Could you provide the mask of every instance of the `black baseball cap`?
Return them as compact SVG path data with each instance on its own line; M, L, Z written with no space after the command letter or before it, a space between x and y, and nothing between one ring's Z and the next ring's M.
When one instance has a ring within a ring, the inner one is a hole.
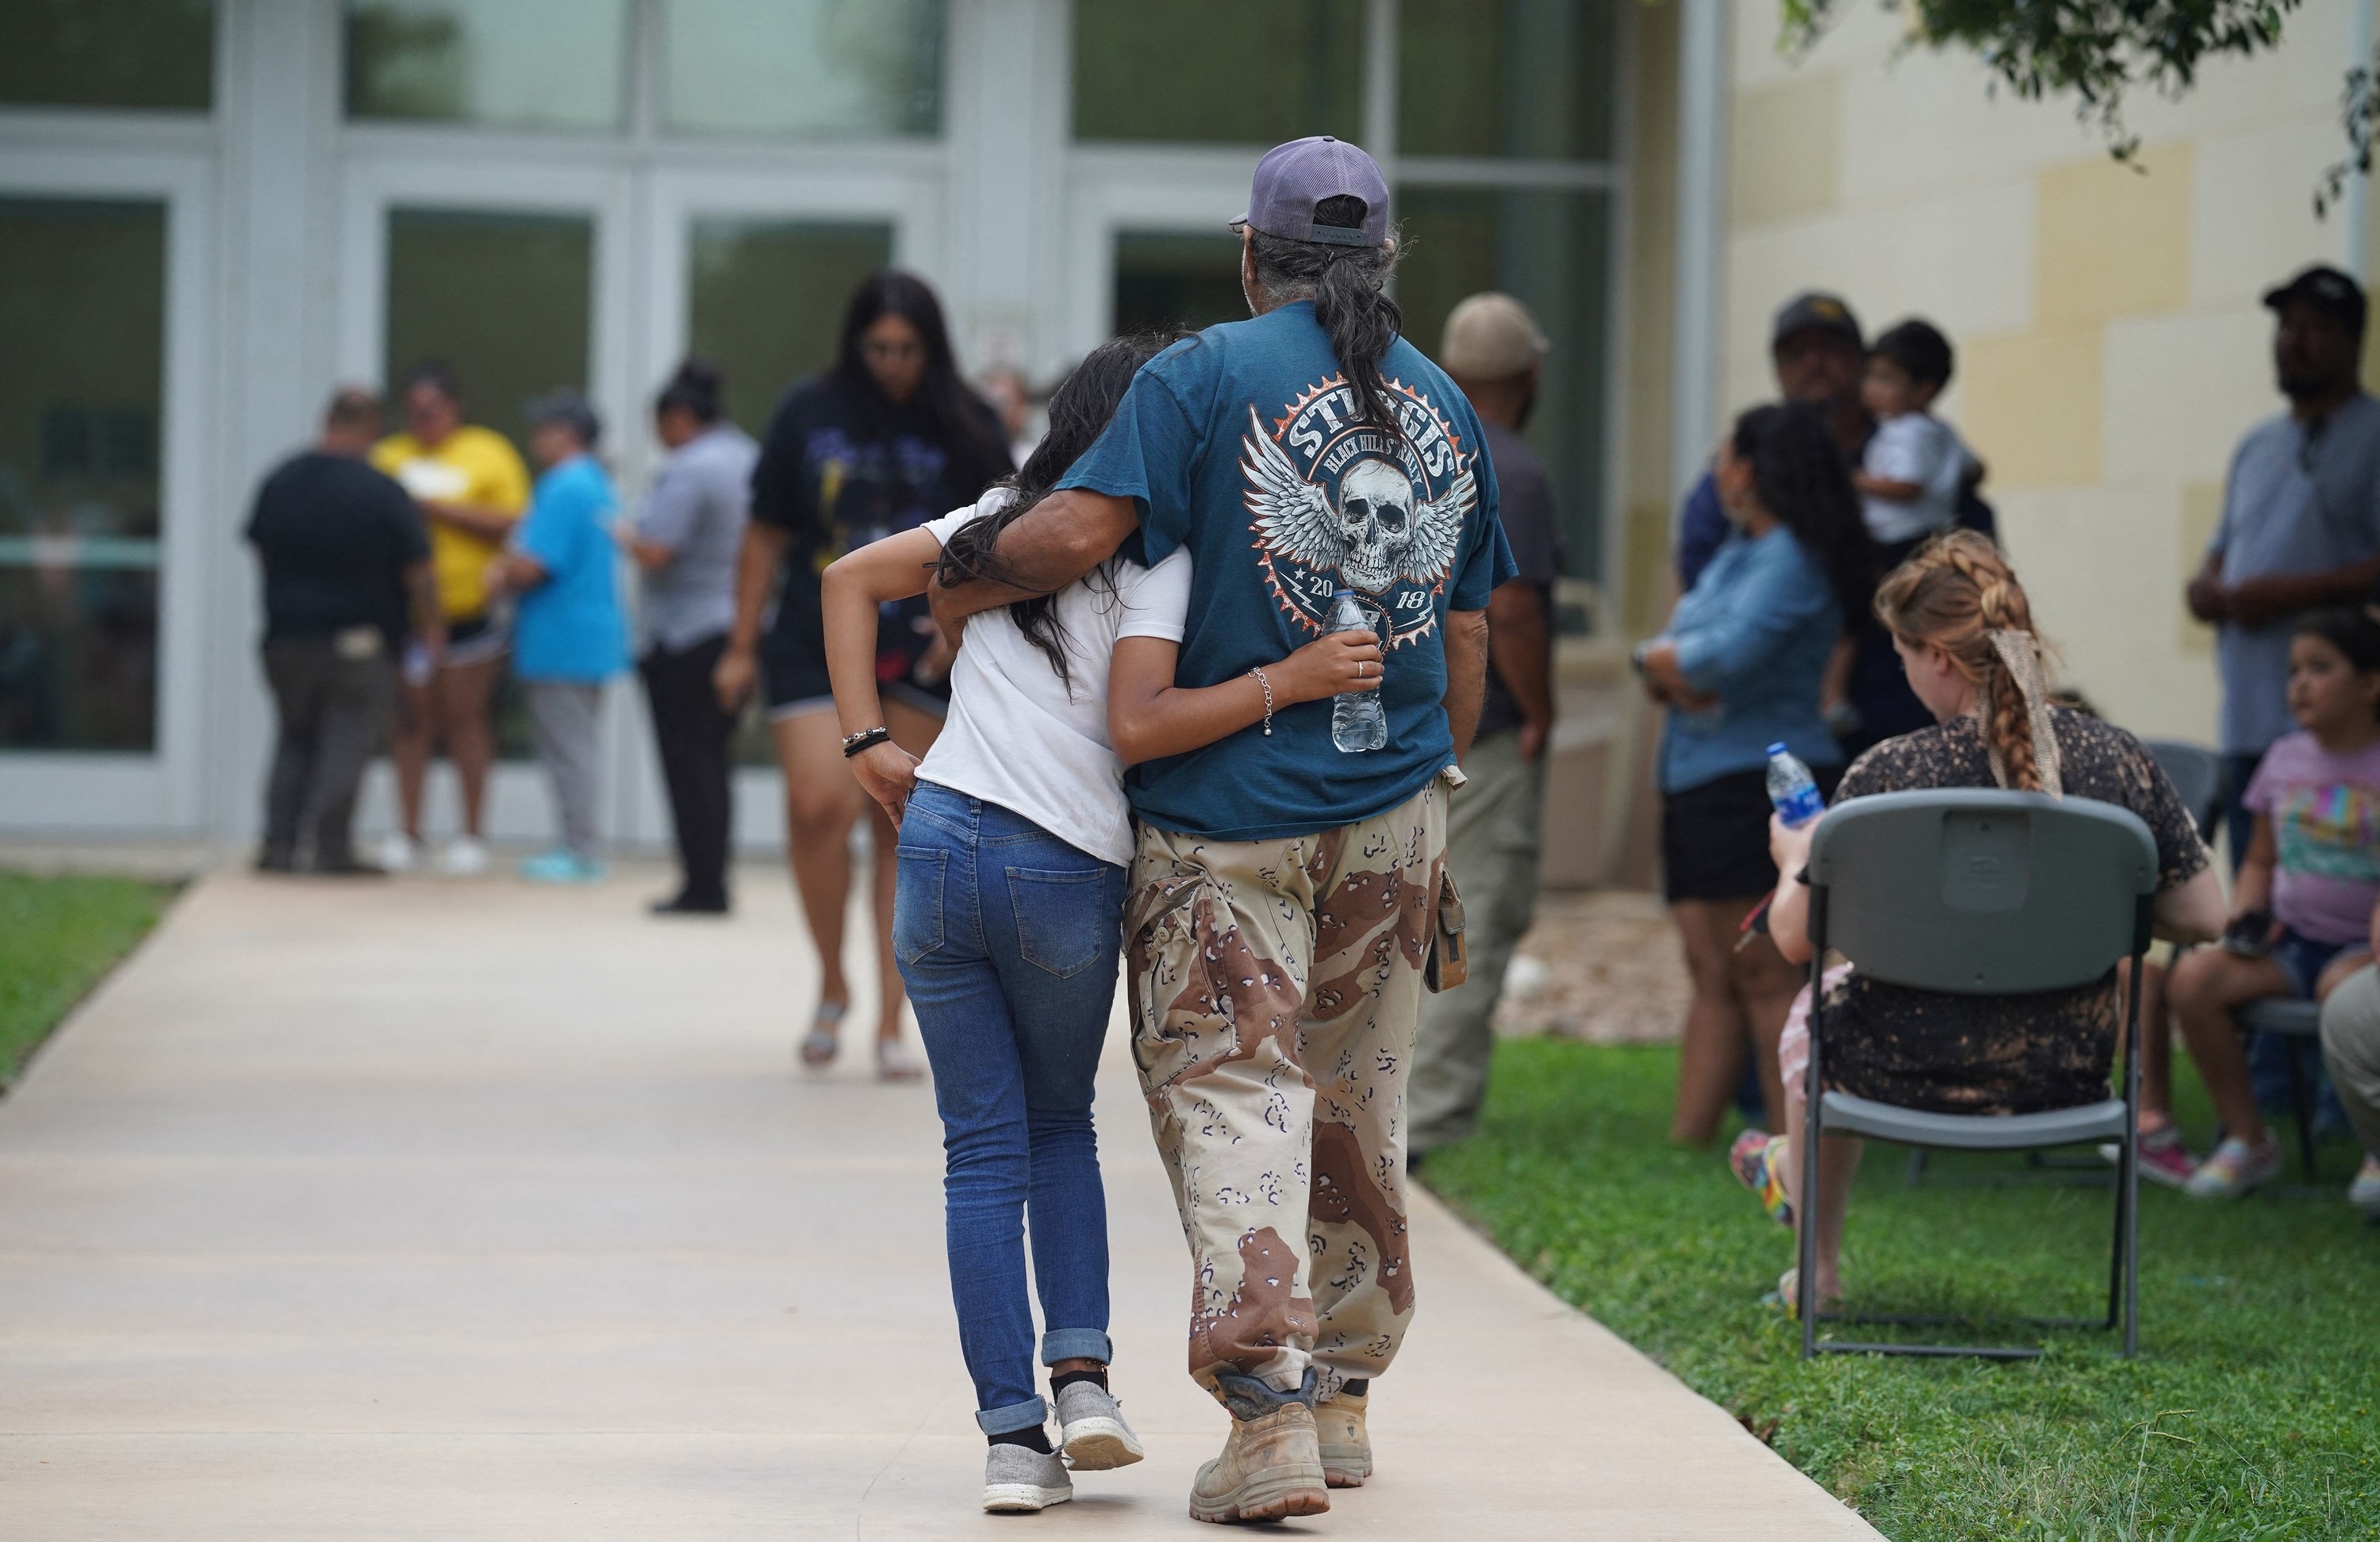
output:
M1846 338L1853 347L1864 351L1864 339L1857 319L1847 303L1837 295L1821 291L1806 291L1795 297L1777 312L1772 327L1772 351L1792 334L1808 329L1826 332Z
M2362 288L2350 276L2332 266L2318 264L2304 269L2286 284L2265 292L2261 303L2277 312L2290 304L2303 303L2342 322L2350 333L2361 335L2365 329L2368 304Z

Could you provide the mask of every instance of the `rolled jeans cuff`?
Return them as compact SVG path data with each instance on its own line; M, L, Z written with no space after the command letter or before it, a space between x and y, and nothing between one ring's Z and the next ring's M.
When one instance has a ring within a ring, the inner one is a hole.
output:
M1043 1336L1040 1357L1045 1367L1071 1358L1091 1359L1105 1365L1113 1361L1112 1342L1105 1331L1088 1329L1051 1330Z
M1038 1396L1026 1402L998 1409L979 1411L976 1415L980 1430L987 1435L997 1435L1041 1427L1046 1421L1049 1412L1044 1400Z

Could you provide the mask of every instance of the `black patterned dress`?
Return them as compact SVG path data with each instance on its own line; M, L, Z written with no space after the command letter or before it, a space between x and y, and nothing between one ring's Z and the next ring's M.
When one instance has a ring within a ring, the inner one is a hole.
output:
M1861 977L1855 969L1828 993L1823 1019L1825 1079L1829 1087L1905 1107L1961 1114L2010 1114L2074 1106L2106 1098L2120 1019L2114 975L2082 989L2009 997L1979 998L1929 992ZM2144 820L2158 848L2160 893L2186 882L2208 865L2209 855L2180 797L2152 757L2131 735L2087 714L2053 707L2050 719L2063 757L2064 794L2126 807ZM1844 773L1835 801L1909 790L1995 786L1978 719L1965 716L1875 746Z

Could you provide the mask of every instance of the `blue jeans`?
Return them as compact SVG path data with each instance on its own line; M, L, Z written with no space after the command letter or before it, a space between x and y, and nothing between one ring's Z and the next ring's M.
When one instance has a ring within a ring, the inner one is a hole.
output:
M1030 1211L1034 1278L1045 1324L1041 1362L1110 1358L1106 1211L1091 1109L1096 1071L1116 992L1126 870L1101 861L1008 809L920 780L900 827L893 945L930 1063L945 1133L947 1252L964 1356L976 1387L979 1427L992 1436L1040 1426L1047 1413L1034 1385L1032 1317L1026 1285L1022 1218Z

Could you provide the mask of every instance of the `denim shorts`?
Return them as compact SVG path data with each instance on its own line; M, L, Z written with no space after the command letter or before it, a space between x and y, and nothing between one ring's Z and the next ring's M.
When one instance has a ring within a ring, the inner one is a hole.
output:
M2323 972L2335 958L2348 950L2350 945L2318 941L2283 927L2266 955L2278 965L2289 981L2292 998L2312 1001Z

